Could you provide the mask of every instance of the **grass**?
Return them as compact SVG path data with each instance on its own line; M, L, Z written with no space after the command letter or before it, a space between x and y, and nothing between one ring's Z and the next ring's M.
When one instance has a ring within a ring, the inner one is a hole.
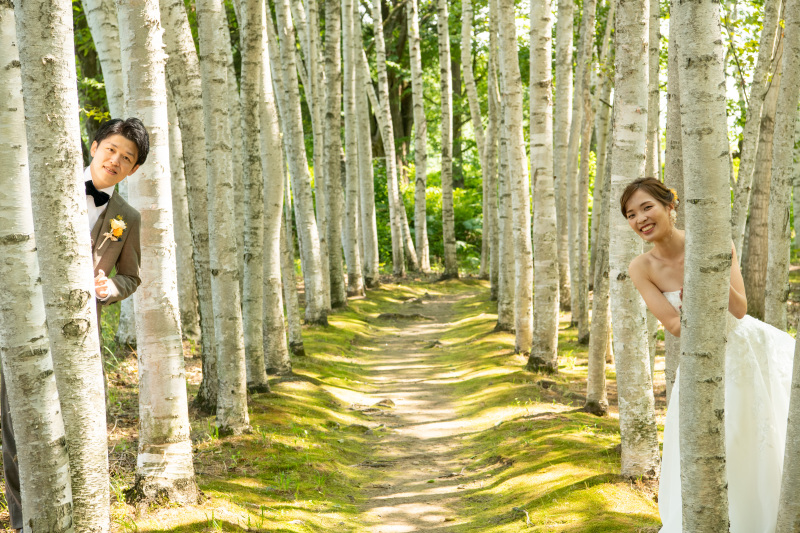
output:
M271 377L272 393L251 395L249 407L253 433L240 436L219 438L212 418L190 410L197 480L206 500L195 507L151 509L140 513L123 501L122 491L133 482L136 458L137 418L136 357L119 351L111 333L119 316L117 305L104 310L103 328L110 400L109 448L112 479L112 530L119 532L169 532L240 531L302 532L315 531L358 532L367 530L363 510L368 486L382 478L380 469L358 466L374 456L373 447L383 436L383 432L364 433L377 422L349 406L375 401L367 395L377 392L371 364L376 342L399 332L398 324L376 318L379 313L396 311L403 301L426 294L463 296L451 307L455 318L440 339L442 347L430 361L438 379L460 398L457 415L468 428L459 437L459 456L465 460L454 510L457 520L442 527L448 531L622 532L657 531L659 520L651 484L624 481L617 475L620 470L618 421L613 414L602 419L578 411L585 390L586 348L576 342L576 331L563 320L560 331L561 361L558 375L544 376L524 371L524 359L513 353L513 335L493 331L496 310L485 281L468 279L429 284L418 282L387 284L329 316L330 326L303 326L306 357L293 359L294 375L281 379ZM197 392L200 361L193 344L185 344L190 399ZM539 381L552 381L545 389ZM441 481L431 478L431 488Z

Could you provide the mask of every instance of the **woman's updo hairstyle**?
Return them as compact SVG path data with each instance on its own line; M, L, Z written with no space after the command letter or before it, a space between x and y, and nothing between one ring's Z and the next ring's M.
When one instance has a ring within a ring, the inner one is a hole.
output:
M626 217L626 205L635 192L641 190L651 196L660 203L666 207L673 205L676 209L679 204L677 192L673 189L667 188L660 180L650 177L636 179L630 183L623 192L620 198L620 206L623 217Z

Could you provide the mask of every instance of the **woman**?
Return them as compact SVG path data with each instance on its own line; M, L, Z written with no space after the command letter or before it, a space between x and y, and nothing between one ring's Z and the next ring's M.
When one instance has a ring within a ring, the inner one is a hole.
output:
M746 315L747 306L743 280L733 246L732 255L725 367L725 431L730 527L731 533L771 533L775 532L785 443L794 346L794 339L788 334ZM679 202L676 193L654 178L637 179L627 187L620 198L620 206L632 229L643 239L654 245L651 250L635 258L629 266L629 274L650 310L673 335L680 336L680 316L684 268L685 232L674 227ZM662 465L659 492L659 509L663 525L661 533L682 533L679 436L679 371L668 408L665 424Z

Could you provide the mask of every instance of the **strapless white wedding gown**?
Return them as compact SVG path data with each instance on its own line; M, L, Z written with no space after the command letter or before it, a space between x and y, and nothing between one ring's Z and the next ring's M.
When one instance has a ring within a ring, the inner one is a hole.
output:
M730 533L775 533L783 462L795 340L792 336L750 316L738 320L729 313L728 317L725 365L725 431L730 528ZM682 533L682 521L679 437L679 370L666 415L658 504L663 526L660 533ZM663 293L677 310L681 303L679 291Z

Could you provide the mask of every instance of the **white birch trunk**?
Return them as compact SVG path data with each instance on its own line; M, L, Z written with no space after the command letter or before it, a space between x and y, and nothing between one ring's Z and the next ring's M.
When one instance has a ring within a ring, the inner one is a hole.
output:
M789 274L791 243L790 199L792 191L793 151L795 143L795 125L800 94L800 22L798 18L800 9L796 0L792 1L787 0L782 60L782 80L779 88L773 141L772 178L770 186L768 256L765 295L765 322L783 330L787 329L787 303L789 291Z
M610 293L617 375L622 456L621 475L626 478L643 477L653 478L659 475L659 448L654 413L654 398L648 353L644 302L627 274L628 266L632 259L642 251L641 241L630 229L624 217L613 216L610 224L609 263ZM646 141L646 123L648 71L640 67L647 62L648 18L648 0L637 0L633 2L618 2L616 14L615 49L615 93L612 142L611 181L611 199L619 198L625 187L633 180L644 176Z
M178 292L182 334L184 338L200 340L200 319L198 311L198 300L195 269L192 257L191 233L189 219L189 214L181 133L173 98L167 88L169 133L169 153L171 176L171 188L173 211L173 221L176 246L176 260L178 280Z
M135 65L137 76L128 76L128 112L141 118L150 136L150 154L130 184L130 204L139 211L144 222L141 233L141 260L142 284L134 295L139 318L136 322L139 389L139 434L136 476L133 493L139 502L162 502L164 498L182 504L198 503L199 493L195 484L179 309L169 161L169 136L164 49L158 1L146 0L140 3L119 2L121 63L129 68Z
M255 0L241 0L239 14L242 53L241 74L241 100L244 152L243 185L243 204L236 204L236 212L244 211L244 225L241 232L244 236L243 256L244 260L244 275L242 297L242 314L246 363L246 379L248 391L264 392L269 390L265 362L265 339L267 335L264 330L265 291L268 287L264 279L265 259L264 248L265 238L264 201L265 191L269 191L269 195L274 195L275 191L266 188L262 170L261 115L260 108L264 92L262 70L264 62L264 22L262 18L263 1Z
M183 128L181 138L183 152L192 156L183 159L186 181L189 216L200 318L202 367L202 380L194 404L205 412L212 412L216 409L218 388L216 347L210 266L205 132L200 67L199 61L184 5L183 0L160 0L161 19L165 32L167 58L166 69L170 86L175 102L179 121Z
M197 3L198 31L200 39L200 54L205 58L201 65L208 179L209 228L215 229L210 233L211 283L214 308L214 327L216 334L218 391L217 402L216 423L221 433L239 434L249 429L246 392L246 368L243 339L243 330L236 255L234 200L228 192L233 189L233 168L230 154L232 150L230 124L219 117L228 117L229 105L225 93L227 89L228 60L225 47L228 47L225 16L221 0L201 0Z
M521 75L519 69L516 40L514 5L510 0L498 0L499 46L500 67L502 80L501 93L505 106L505 123L504 128L508 130L508 148L509 191L512 196L513 214L513 238L515 269L514 295L515 315L515 351L519 353L530 354L533 338L533 263L531 237L530 189L522 121L523 111Z
M659 120L660 116L659 68L660 56L660 0L649 0L649 46L648 65L649 71L647 141L645 172L645 177L653 177L661 181L661 172L659 156L660 146Z
M616 211L612 207L610 178L595 184L593 218L598 218L597 227L598 234L595 239L596 264L594 272L591 332L589 340L587 379L587 398L583 410L599 416L604 416L608 410L608 403L606 387L606 364L610 351L609 337L611 324L609 282L609 216ZM609 176L611 169L611 157L605 160L604 174ZM604 148L598 146L599 150Z
M422 67L418 0L408 0L406 4L412 93L413 101L414 128L415 172L415 229L416 245L421 271L430 272L430 259L427 229L426 205L427 161L427 120L425 115L424 102L423 72Z
M500 128L500 116L501 108L498 88L497 45L496 17L490 17L490 36L488 78L487 88L488 96L488 120L485 143L487 167L484 171L484 194L486 210L484 212L484 235L488 232L490 240L490 280L491 284L490 295L491 300L497 300L499 282L500 262L500 244L498 210L498 164Z
M16 442L24 524L29 524L29 531L73 532L70 472L64 426L45 324L45 309L37 259L31 202L21 80L13 7L10 2L1 2L0 7L0 96L5 105L0 108L0 164L7 170L0 178L0 251L0 278L6 281L0 295L0 352L5 389Z
M798 118L796 119L795 138L794 163L793 172L793 213L797 213L793 218L793 226L795 238L793 244L793 249L800 249L800 105L798 111Z
M244 145L242 104L233 63L233 56L231 46L229 45L225 48L227 64L227 90L225 94L228 101L228 117L231 136L229 140L231 147L230 157L232 164L233 173L232 177L234 206L244 206L244 179L246 155ZM245 259L244 247L246 218L243 209L235 209L234 216L236 226L243 229L235 233L236 251L235 258L239 275L238 280L241 294L243 290ZM228 35L226 31L226 43L229 43Z
M774 70L776 57L775 50L777 41L780 34L779 22L782 0L765 0L762 31L759 41L759 50L753 74L745 123L739 170L731 216L732 236L736 250L741 263L744 254L742 248L748 209L750 200L759 142L762 110Z
M362 43L356 40L355 21L357 14L353 0L345 0L342 4L344 76L344 107L346 151L346 200L344 246L347 269L347 294L351 296L364 296L364 287L360 247L359 208L359 187L360 183L359 170L358 139L357 131L358 121L356 98L356 91L363 92L357 82L357 73L361 58Z
M667 112L666 117L666 142L664 176L664 182L666 186L675 189L680 200L684 198L684 183L681 129L680 96L680 77L677 42L671 29L671 35L668 46ZM668 406L675 379L680 357L680 338L674 336L665 329L665 372L666 400ZM678 209L675 227L684 230L684 217L685 209ZM672 3L671 11L675 9Z
M704 0L692 4L676 3L673 15L674 33L671 37L678 42L684 181L686 204L686 241L681 339L680 421L681 485L684 530L698 533L727 531L729 522L727 485L726 480L724 370L731 259L729 189L729 151L724 93L723 49L720 24L719 4L711 0Z
M397 175L393 128L389 101L388 80L386 70L386 57L381 6L381 0L372 0L372 14L374 30L374 40L376 52L376 64L378 76L378 103L375 107L376 116L381 114L381 120L379 124L384 147L391 229L393 272L397 277L405 275L405 258L403 242L403 230L400 209L404 209L400 196Z
M472 65L472 28L473 10L471 0L462 0L461 62L461 69L467 94L471 120L482 172L486 184L487 158L483 124L474 75ZM486 214L491 210L487 207L489 199L484 186L483 203L484 223L482 235L481 258L479 276L485 279L489 278L490 258L491 224L486 224Z
M336 309L346 306L347 302L342 251L342 232L344 197L342 187L341 164L342 144L341 140L342 94L342 48L341 44L342 26L342 4L340 0L326 0L325 5L326 22L325 57L325 75L326 79L324 128L326 191L326 228L328 243L331 306Z
M358 143L359 178L359 190L360 200L359 204L360 224L362 235L364 278L364 282L367 288L377 287L380 283L378 243L374 191L374 180L372 156L372 145L370 119L368 104L368 91L374 90L366 62L363 49L354 51L355 56L357 81L356 94L356 104L359 122L357 127ZM362 42L361 18L357 17L354 23L356 44Z
M530 106L530 160L534 205L533 246L536 251L533 282L536 289L534 293L532 346L528 365L533 371L542 368L556 372L558 368L558 347L559 289L555 193L553 177L553 164L552 39L553 19L550 0L536 0L531 2L530 15L531 24L530 41Z
M281 242L282 236L281 225L284 194L284 173L286 165L282 151L276 99L273 87L273 74L270 63L266 30L267 13L264 4L260 2L256 12L260 20L261 46L261 60L260 79L261 93L258 101L261 133L261 162L264 191L270 194L263 194L263 214L264 220L263 243L263 340L264 364L277 374L291 373L291 363L286 335L286 324L284 319L282 271L281 267L282 255ZM289 313L290 327L300 327L299 308L295 306L293 315ZM291 304L287 301L287 310Z
M442 278L458 278L458 265L457 261L453 196L452 161L453 128L452 103L452 93L453 89L451 67L450 41L448 20L449 16L447 0L437 0L437 19L441 107L441 143L442 147L441 164L442 216L444 251L444 272Z
M109 483L103 371L98 337L90 237L83 188L78 178L82 172L73 37L71 4L65 1L38 0L19 2L15 5L16 31L20 58L32 203L40 275L54 372L58 386L70 462L75 530L104 532L109 530Z
M288 175L285 164L283 165L284 175L284 211L282 219L281 245L281 273L283 281L283 291L286 307L289 336L289 348L294 356L305 356L301 325L301 318L295 272L294 235L292 229L292 209L291 194Z
M590 148L594 118L593 96L590 89L593 66L594 30L596 14L596 0L584 0L582 20L583 25L579 67L578 73L580 78L577 84L580 90L576 97L581 99L580 165L576 181L576 210L573 218L576 226L574 247L576 263L574 271L572 293L575 297L573 308L573 320L578 326L578 342L584 344L589 342L589 301L588 288L589 284L588 273L588 231L589 227L588 210L589 166Z
M283 124L284 141L289 155L289 164L298 219L298 233L300 238L306 297L306 306L305 311L306 321L312 324L327 324L319 242L319 233L314 214L311 186L311 177L308 169L303 130L296 66L296 44L291 22L288 0L279 0L276 9L281 38L280 43L280 52L284 94L283 99L286 109L281 111L287 117Z
M569 247L567 213L567 157L570 129L572 121L573 75L572 71L573 23L574 0L559 0L556 27L556 59L554 137L554 172L556 188L559 265L560 286L559 290L561 310L571 310L571 294L569 262Z
M780 500L777 523L776 533L795 533L800 526L800 500L796 497L800 489L800 369L800 344L796 342L787 429ZM799 10L800 6L795 6L794 10Z

